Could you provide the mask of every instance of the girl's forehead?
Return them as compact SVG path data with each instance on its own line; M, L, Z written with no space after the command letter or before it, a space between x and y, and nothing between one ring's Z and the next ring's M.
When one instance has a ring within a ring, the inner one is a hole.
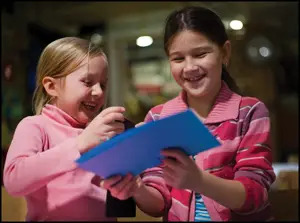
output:
M87 73L93 75L101 74L104 75L107 73L108 68L108 64L106 58L102 56L98 56L91 58L84 64L86 65L85 68Z
M199 31L189 30L182 30L180 31L174 35L171 42L173 42L175 40L184 39L188 38L195 39L199 41L199 40L206 41L210 41L210 40L205 34L205 33Z
M206 49L209 45L209 47L213 47L214 43L203 34L198 32L190 31L182 31L173 37L170 41L168 47L169 53L170 53L175 50L176 51L180 49L205 47Z
M106 57L99 56L95 56L97 57L89 58L85 58L78 66L75 70L67 75L69 79L70 78L75 77L73 78L79 77L83 77L81 76L87 77L98 76L96 75L107 76L108 64L105 58Z
M79 69L82 68L94 69L97 68L105 68L109 65L108 64L106 57L99 55L100 56L89 57L85 58L80 64L78 67Z

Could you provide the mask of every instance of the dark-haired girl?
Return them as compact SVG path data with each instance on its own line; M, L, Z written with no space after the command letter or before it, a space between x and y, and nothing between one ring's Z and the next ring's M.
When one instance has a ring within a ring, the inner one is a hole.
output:
M182 89L178 96L164 104L158 105L151 109L145 118L145 122L154 121L191 108L195 110L204 124L208 127L212 134L221 142L221 146L198 154L193 157L189 157L179 150L174 149L161 152L166 158L161 166L149 169L142 174L140 180L125 182L126 186L115 189L115 196L133 195L140 209L153 216L164 216L164 220L171 221L220 221L239 220L244 221L271 220L268 191L275 178L272 166L272 158L270 140L270 119L266 106L257 98L241 96L236 85L226 69L231 53L231 44L228 38L222 21L215 13L208 9L200 7L189 7L171 13L167 19L164 37L164 44L173 77Z

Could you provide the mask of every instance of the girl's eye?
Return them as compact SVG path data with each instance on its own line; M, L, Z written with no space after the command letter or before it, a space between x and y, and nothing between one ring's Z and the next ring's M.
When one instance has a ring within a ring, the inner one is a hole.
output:
M174 57L176 58L172 58L171 61L179 62L180 61L184 60L184 58L182 57Z
M84 80L83 83L87 86L92 86L92 82L87 80Z
M202 58L206 56L206 53L200 53L202 54L197 54L196 57L198 58Z
M106 88L106 84L100 84L102 90L105 90Z

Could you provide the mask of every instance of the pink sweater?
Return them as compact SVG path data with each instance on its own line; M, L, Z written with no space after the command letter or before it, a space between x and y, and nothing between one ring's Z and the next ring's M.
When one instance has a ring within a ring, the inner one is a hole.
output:
M232 92L223 81L221 90L212 109L204 123L223 145L216 148L200 153L196 157L196 163L202 169L214 175L227 179L232 179L240 181L245 187L246 193L246 201L240 210L231 210L225 207L208 197L202 195L205 204L212 220L215 221L222 221L235 220L242 221L271 220L270 205L268 201L268 191L275 178L272 166L272 157L270 143L270 122L267 109L264 104L255 98L247 97L242 97ZM169 221L194 221L195 201L195 192L188 190L181 190L165 186L162 176L162 171L160 167L157 167L146 170L142 175L144 180L156 176L156 182L152 185L159 185L163 193L165 200L165 219ZM164 104L156 106L150 110L145 119L145 122L154 121L185 110L188 108L186 102L186 96L183 91L179 96L171 100Z
M91 221L116 221L116 218L107 218L105 215L105 208L106 190L99 187L100 178L90 172L77 168L75 161L80 155L76 148L77 144L75 139L83 130L84 126L80 126L78 122L58 108L52 105L46 105L43 109L41 115L32 116L24 118L18 125L15 131L6 159L3 177L5 189L13 196L25 196L28 210L26 221L53 221L57 220L66 221L72 220Z

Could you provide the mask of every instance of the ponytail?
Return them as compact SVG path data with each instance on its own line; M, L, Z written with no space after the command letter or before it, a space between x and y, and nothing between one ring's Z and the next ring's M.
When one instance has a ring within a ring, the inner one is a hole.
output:
M242 95L240 88L238 87L235 81L231 76L227 70L225 66L226 65L222 65L222 73L221 78L228 86L231 90L240 95Z

